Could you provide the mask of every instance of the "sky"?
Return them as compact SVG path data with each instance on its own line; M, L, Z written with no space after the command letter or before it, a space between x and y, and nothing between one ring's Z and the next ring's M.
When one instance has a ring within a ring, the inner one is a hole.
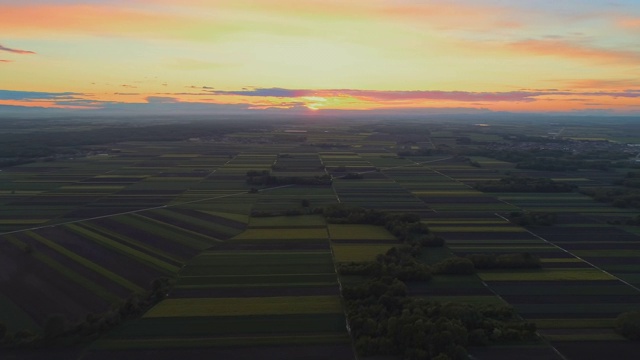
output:
M254 110L275 109L320 112L328 110L418 110L451 109L529 113L594 113L632 115L640 114L640 1L558 0L231 0L0 0L0 109L138 110L143 109L245 109Z

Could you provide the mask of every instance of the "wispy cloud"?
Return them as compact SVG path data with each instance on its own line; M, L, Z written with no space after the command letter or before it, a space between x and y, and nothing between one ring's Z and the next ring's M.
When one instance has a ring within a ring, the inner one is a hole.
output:
M433 90L429 91L395 91L373 90L333 89L321 90L301 89L265 88L256 88L247 90L229 91L216 90L209 93L221 96L271 97L276 98L340 98L351 97L370 102L423 101L423 100L436 101L483 102L535 102L539 97L550 96L573 96L580 95L634 98L640 97L640 91L609 91L587 92L557 91L553 90L547 91L524 91L490 92L446 91Z
M0 59L0 63L8 63L13 62L12 60Z
M18 54L36 54L35 52L27 50L16 49L3 46L4 45L0 44L0 51L3 51Z
M628 29L636 30L640 29L640 17L634 17L622 16L616 18L615 21L617 25L623 28Z
M49 100L54 99L72 99L77 96L83 95L82 93L68 92L40 92L26 91L4 90L0 90L0 100L40 100L45 99Z
M574 42L563 40L543 40L531 39L511 43L507 46L513 50L527 55L554 56L567 58L575 60L582 60L603 63L619 63L638 65L640 64L640 51L602 48L579 42Z
M640 88L640 79L577 79L573 80L552 80L555 82L565 82L567 86L573 89L595 89L618 90L624 90L632 88Z
M147 96L146 99L147 103L152 104L171 104L178 103L181 101L178 99L173 97L159 96Z

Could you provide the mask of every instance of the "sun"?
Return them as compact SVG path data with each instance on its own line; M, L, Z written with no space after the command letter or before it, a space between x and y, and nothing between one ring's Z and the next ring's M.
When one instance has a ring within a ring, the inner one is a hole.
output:
M323 97L310 96L308 97L303 97L303 99L308 101L308 102L305 106L309 109L313 111L317 111L321 109L325 104L324 104L327 100L327 99Z

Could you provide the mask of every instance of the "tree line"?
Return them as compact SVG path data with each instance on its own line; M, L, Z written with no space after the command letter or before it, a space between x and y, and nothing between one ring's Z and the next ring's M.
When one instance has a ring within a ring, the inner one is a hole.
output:
M497 180L493 180L477 182L474 187L479 191L488 192L513 192L536 193L552 193L571 192L576 188L573 185L561 182L558 182L548 178L535 178L515 176L509 176Z
M322 175L310 177L284 176L277 176L271 175L271 171L267 170L249 170L246 174L246 183L250 185L266 186L297 185L327 186L332 184L332 180L330 175Z

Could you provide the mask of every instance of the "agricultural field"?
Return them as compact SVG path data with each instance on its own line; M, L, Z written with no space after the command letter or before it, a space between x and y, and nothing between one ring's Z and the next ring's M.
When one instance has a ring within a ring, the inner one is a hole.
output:
M542 264L541 270L481 271L477 275L492 291L515 308L521 316L537 324L540 333L554 346L562 347L580 341L597 342L602 346L617 344L624 339L613 331L611 325L618 314L636 309L640 300L640 292L632 284L637 280L634 251L638 239L629 233L609 225L598 218L619 214L625 211L609 207L576 193L542 194L503 193L497 194L480 194L466 185L476 180L469 175L472 170L444 162L429 164L430 169L440 174L440 178L431 177L439 190L434 191L416 190L420 197L438 212L424 216L424 220L434 232L445 238L449 248L455 255L462 256L473 254L504 254L526 252L538 256ZM558 214L558 224L546 227L536 226L524 228L511 223L506 217L510 211L550 211ZM436 201L449 204L444 208L433 206ZM469 204L457 209L451 203Z
M309 354L304 357L320 359L330 357L341 359L353 359L350 339L345 326L345 319L326 226L322 218L313 216L294 216L291 228L284 227L284 218L251 218L251 228L233 238L198 255L182 269L175 287L168 298L154 307L141 318L112 333L92 347L92 354L100 358L115 351L134 350L142 354L159 349L170 349L199 347L209 354L221 356L231 348L240 349L251 348L254 355L270 358L299 358L301 349L308 349Z
M640 229L624 221L640 214L636 208L617 208L576 191L552 193L478 191L475 183L513 176L540 178L587 188L609 185L630 169L562 171L525 169L475 150L483 144L508 144L511 135L524 131L544 137L547 132L528 125L471 126L456 122L434 126L427 135L389 131L395 124L384 123L372 128L362 121L348 126L314 123L238 130L219 138L176 141L131 141L105 145L104 153L10 166L0 172L0 320L12 334L24 329L40 334L52 314L63 314L68 324L83 323L89 314L103 314L136 296L145 297L157 279L172 279L173 285L167 297L137 316L106 330L83 345L83 359L185 358L284 359L355 359L355 346L347 327L341 287L362 283L363 276L337 274L337 267L354 262L373 261L401 243L386 227L368 224L327 223L321 212L329 205L340 204L398 214L415 214L432 233L445 240L445 247L424 247L417 261L430 266L455 257L525 253L539 259L541 267L534 269L479 269L472 275L435 274L430 281L406 281L409 297L443 303L511 306L519 317L537 325L539 341L468 349L476 359L511 359L518 353L546 359L588 359L584 349L599 355L607 348L617 348L620 360L639 347L614 331L616 317L623 312L640 309ZM331 183L256 185L247 180L250 171L265 171L277 178L331 177ZM520 224L512 217L514 213L546 213L554 218L552 225ZM566 130L576 139L587 132L578 126ZM606 132L606 136L624 139L624 134Z

